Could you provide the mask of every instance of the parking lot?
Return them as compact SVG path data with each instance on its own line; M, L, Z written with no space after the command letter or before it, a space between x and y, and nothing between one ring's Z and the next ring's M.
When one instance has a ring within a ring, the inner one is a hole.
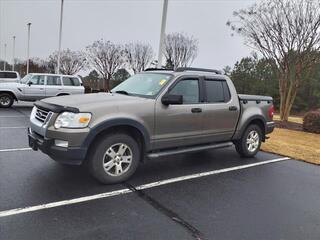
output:
M63 166L53 161L40 152L31 151L28 147L26 133L32 104L20 103L9 109L0 109L0 239L161 239L320 239L320 171L316 166L275 155L261 152L254 159L241 159L233 148L168 157L150 161L141 165L136 174L126 183L114 185L101 185L89 176L82 167Z

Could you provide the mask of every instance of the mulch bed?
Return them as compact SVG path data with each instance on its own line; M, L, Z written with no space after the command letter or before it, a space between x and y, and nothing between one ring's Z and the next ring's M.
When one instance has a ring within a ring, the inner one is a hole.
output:
M276 127L279 128L283 128L291 130L302 131L303 131L302 124L293 122L289 122L283 123L285 122L277 121L275 120Z

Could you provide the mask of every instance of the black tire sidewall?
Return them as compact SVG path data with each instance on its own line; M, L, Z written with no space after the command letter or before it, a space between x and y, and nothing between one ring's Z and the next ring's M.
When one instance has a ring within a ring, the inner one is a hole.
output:
M14 99L15 98L11 97L13 96L7 93L1 93L0 95L0 99L2 96L6 96L9 97L10 101L9 105L5 106L1 104L1 101L0 104L0 108L9 108L13 105Z
M262 131L260 127L258 125L252 124L247 127L241 139L241 146L237 146L241 148L241 152L244 157L251 157L255 156L260 149L260 148L262 141ZM255 131L258 133L259 137L259 143L258 147L254 152L250 152L247 147L247 142L246 144L247 138L248 136L251 131Z
M122 182L126 180L132 176L136 170L139 164L141 155L139 146L137 142L130 136L126 134L122 133L116 133L105 136L98 141L96 143L91 150L91 153L88 160L89 169L91 173L96 179L102 183L106 184L110 184ZM104 169L103 164L103 157L108 148L113 145L118 143L124 143L130 147L133 155L131 165L127 172L120 176L112 176L107 174Z

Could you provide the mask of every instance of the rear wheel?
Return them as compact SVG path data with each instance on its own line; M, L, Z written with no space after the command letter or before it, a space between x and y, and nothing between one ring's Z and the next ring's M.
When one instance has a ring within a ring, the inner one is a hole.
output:
M235 146L238 153L243 157L254 157L260 149L261 144L262 140L262 131L260 127L258 125L252 124L247 127L242 136L236 143L235 141Z
M4 108L8 108L11 107L14 101L14 99L12 95L8 93L0 93L0 107Z
M88 158L88 162L89 168L91 173L96 179L105 184L109 184L122 182L126 180L133 175L139 164L140 156L140 151L138 143L130 136L126 134L122 133L113 133L115 134L110 134L100 140L94 145L94 151L92 148Z

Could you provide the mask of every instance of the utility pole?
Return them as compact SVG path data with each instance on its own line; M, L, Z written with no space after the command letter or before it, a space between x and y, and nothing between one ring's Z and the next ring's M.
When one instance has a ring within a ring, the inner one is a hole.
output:
M6 51L7 45L5 42L4 47L4 72L6 69Z
M61 4L60 19L59 37L59 47L58 52L57 67L57 74L61 73L60 72L60 59L61 47L62 33L62 29L63 13L63 6L64 0L61 0Z
M15 65L15 42L16 36L13 36L13 45L12 54L13 58L12 71L14 71Z
M162 58L164 43L165 38L165 34L166 22L167 16L168 0L163 0L163 6L162 17L161 28L160 39L159 46L158 59L157 68L161 68L162 66Z
M0 0L0 62L1 60L1 56L2 42L2 1Z
M29 58L30 48L30 31L31 23L28 23L27 25L28 29L28 33L27 48L27 65L26 74L30 73L29 72L29 64L30 56Z

